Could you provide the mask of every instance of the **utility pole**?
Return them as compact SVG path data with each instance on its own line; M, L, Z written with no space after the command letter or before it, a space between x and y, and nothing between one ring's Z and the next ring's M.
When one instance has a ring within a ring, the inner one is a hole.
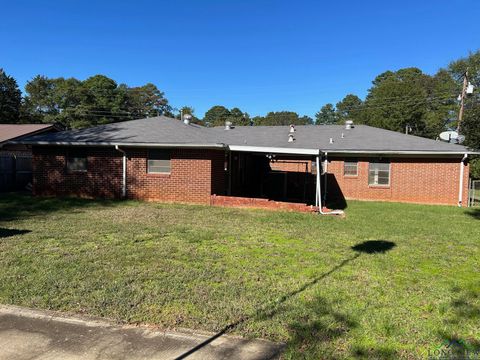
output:
M464 101L466 96L466 92L468 84L468 70L464 73L463 80L463 86L461 95L461 99L459 113L458 117L457 128L456 130L459 135L460 133L460 129L464 111Z

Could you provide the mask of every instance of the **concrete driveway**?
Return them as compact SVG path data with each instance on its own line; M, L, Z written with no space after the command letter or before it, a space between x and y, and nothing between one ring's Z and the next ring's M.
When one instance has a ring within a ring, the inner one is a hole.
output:
M57 313L0 305L0 360L63 359L181 359L277 359L283 347L282 345L260 340L249 340L223 335L196 350L198 346L209 339L215 334L204 334L184 332L165 332L146 327L119 326L100 320L66 316Z

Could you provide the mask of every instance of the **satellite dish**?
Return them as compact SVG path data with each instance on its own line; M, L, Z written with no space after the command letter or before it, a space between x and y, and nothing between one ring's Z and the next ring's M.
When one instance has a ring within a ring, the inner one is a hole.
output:
M455 131L452 130L450 131L441 132L439 136L441 140L449 142L456 142L459 136L459 134Z
M439 136L440 139L447 142L459 144L463 143L465 140L465 136L463 135L458 134L458 132L453 130L449 130L449 131L442 132Z

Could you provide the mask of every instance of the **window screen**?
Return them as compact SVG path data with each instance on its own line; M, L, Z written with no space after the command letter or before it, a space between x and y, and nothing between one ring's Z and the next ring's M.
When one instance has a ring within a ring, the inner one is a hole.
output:
M381 185L385 186L390 184L390 162L384 162L377 161L379 162L369 162L369 185Z
M171 154L169 150L150 150L148 158L147 171L149 173L170 173L171 169Z
M66 167L67 165L67 171L70 172L83 172L87 171L87 159L86 155L82 154L69 153L67 156Z
M358 162L359 161L350 159L351 160L345 161L344 162L344 176L357 176L358 174Z

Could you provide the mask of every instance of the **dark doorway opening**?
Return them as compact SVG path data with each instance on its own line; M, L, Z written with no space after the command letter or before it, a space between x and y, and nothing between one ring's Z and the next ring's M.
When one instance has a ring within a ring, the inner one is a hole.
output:
M268 199L276 201L299 203L310 205L315 204L315 171L312 157L299 155L289 156L272 154L254 153L232 152L231 157L229 180L230 196Z

